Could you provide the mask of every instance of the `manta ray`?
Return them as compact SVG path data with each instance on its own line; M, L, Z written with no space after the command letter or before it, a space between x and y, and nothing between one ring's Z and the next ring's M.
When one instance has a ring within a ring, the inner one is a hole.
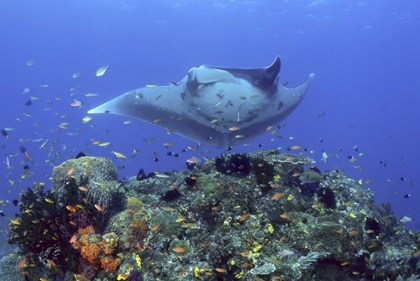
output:
M254 68L236 68L201 65L191 68L186 76L178 83L172 82L167 86L148 85L125 93L87 112L91 114L108 113L127 116L139 119L165 129L197 143L226 149L236 145L246 143L262 134L283 120L300 104L306 93L310 83L315 75L311 72L305 82L294 88L288 88L279 82L279 74L281 66L281 59L277 56L272 64L266 67Z

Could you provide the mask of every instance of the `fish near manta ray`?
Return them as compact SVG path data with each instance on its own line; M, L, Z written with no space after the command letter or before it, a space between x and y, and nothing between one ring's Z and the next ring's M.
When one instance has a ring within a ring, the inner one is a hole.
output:
M269 126L274 125L282 121L297 107L304 97L311 81L315 76L312 72L304 83L294 88L287 88L279 83L279 75L281 63L278 55L270 66L263 68L231 68L203 65L191 68L186 76L179 83L172 83L168 86L155 86L151 85L130 91L107 102L89 111L88 114L107 113L122 115L137 118L165 129L169 131L201 144L227 149L232 146L247 142L263 134Z

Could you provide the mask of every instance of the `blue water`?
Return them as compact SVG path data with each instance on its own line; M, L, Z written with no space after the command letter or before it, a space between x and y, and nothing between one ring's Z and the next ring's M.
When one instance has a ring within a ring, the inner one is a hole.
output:
M282 139L268 133L255 140L247 147L237 146L232 151L252 151L282 148L298 145L314 151L307 154L316 160L320 170L340 168L350 177L363 181L365 187L375 190L375 203L390 202L397 215L413 217L413 222L406 225L412 229L420 230L419 208L420 108L420 2L407 0L355 1L287 1L281 0L259 1L165 1L161 0L123 1L19 1L5 0L0 2L0 128L12 128L7 139L0 136L0 173L1 199L12 201L22 189L33 186L33 182L43 181L49 186L52 168L82 151L89 155L111 157L116 166L125 165L119 172L120 178L134 176L141 167L148 172L183 168L188 157L199 155L197 151L180 152L186 147L195 143L138 120L123 125L129 118L113 115L93 115L94 119L85 125L81 121L89 109L125 92L152 83L167 85L169 81L180 81L192 66L203 64L244 67L261 67L269 65L277 54L283 58L279 81L295 86L304 81L310 72L315 72L316 76L303 103L281 125L287 125L277 133ZM7 216L0 218L0 228L7 229L8 218L19 210L10 203L0 207ZM200 150L207 159L219 155L223 150L203 146ZM110 141L113 146L106 148L92 145L92 140ZM103 77L95 77L95 71L103 65L111 66ZM20 175L24 165L29 165L32 176L21 179ZM31 161L18 150L23 145L31 155ZM78 108L69 105L75 99L82 101L84 107ZM326 163L320 161L322 150L331 155ZM128 159L116 159L113 150L124 153ZM163 146L164 141L174 141L174 146L168 149ZM182 154L179 158L167 156L168 151ZM69 123L67 131L57 126L64 122ZM24 105L31 97L36 97L31 106ZM40 149L41 144L48 139L47 150ZM358 158L357 162L349 163L348 155ZM81 86L73 97L70 88ZM85 97L89 91L100 95L95 97ZM11 168L6 167L6 155L9 155ZM31 92L22 95L24 88L32 88ZM133 149L141 150L141 155L133 155ZM27 67L28 60L32 60L37 64ZM72 78L72 74L81 71L80 77ZM356 144L362 157L353 149ZM411 194L410 198L404 200L404 194ZM207 147L212 153L203 152ZM147 140L156 139L150 145ZM387 165L379 164L382 159Z

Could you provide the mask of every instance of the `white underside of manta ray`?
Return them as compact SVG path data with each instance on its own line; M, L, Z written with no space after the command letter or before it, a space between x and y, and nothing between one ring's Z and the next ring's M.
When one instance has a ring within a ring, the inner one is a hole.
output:
M276 125L283 120L297 107L304 97L311 81L315 76L312 72L305 82L294 88L287 88L279 83L279 75L281 63L280 58L276 57L275 61L269 66L265 68L230 68L201 65L190 69L185 77L178 83L173 83L169 86L143 87L125 93L89 111L88 114L103 113L117 114L136 118L158 126L200 144L226 148L248 142L266 132L268 126Z

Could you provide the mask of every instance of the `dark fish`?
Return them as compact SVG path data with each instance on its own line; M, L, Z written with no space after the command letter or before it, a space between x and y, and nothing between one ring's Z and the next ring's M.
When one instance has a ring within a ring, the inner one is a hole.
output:
M405 194L404 197L405 198L407 199L410 198L411 195L409 194Z
M182 149L182 152L186 152L188 150L186 149Z
M110 112L111 111L107 110L103 113L107 114L110 113Z
M21 153L25 153L26 152L26 148L22 146L19 147Z
M29 100L25 102L25 105L28 106L32 105L32 101L30 100Z
M81 152L79 152L76 156L75 158L78 159L82 157L85 157L87 155L85 153Z
M228 149L228 151L231 151L233 148L233 146L230 146Z
M124 165L120 165L116 168L120 169L124 169L126 167Z
M15 199L11 202L15 205L13 206L17 206L19 202L17 199Z
M319 141L322 143L324 143L324 140L320 138Z
M187 170L193 170L195 168L196 164L194 163L192 163L186 162L186 166Z
M261 142L258 146L259 148L263 147L263 144Z
M147 176L143 169L140 169L136 177L136 180L140 181L142 180L146 180L144 179L150 178L156 175L154 174L156 173L151 172L153 173L148 173Z
M173 156L175 154L172 152L167 152L168 157L169 156Z
M5 215L1 209L0 212L0 216L4 217Z
M277 110L278 110L282 109L284 104L283 103L281 100L280 102L278 102L277 106Z
M154 162L158 162L160 160L158 158L154 158L153 160Z
M22 168L25 170L29 170L29 166L27 165L26 165Z
M358 147L356 144L353 148L356 152L359 152Z
M5 138L8 138L8 134L6 130L4 128L3 130L2 128L1 133Z
M176 189L171 189L173 190L168 190L165 194L165 195L161 197L162 200L167 201L171 201L175 200L181 196L181 193Z
M407 179L404 177L400 177L401 182L402 181L405 181Z
M317 114L319 115L317 116L321 117L325 115L325 113L323 112L321 112Z
M181 156L177 153L173 154L174 157L178 157Z

